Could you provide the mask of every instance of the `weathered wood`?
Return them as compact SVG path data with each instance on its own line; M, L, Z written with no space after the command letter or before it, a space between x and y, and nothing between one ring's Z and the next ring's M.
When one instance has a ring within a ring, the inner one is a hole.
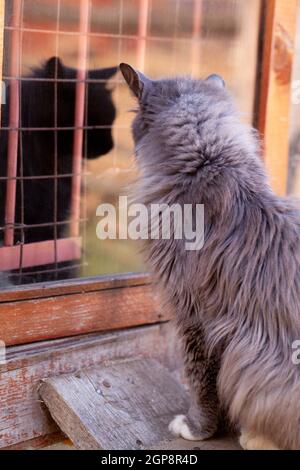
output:
M262 72L260 85L261 89L259 104L259 117L258 128L264 137L265 157L266 166L271 178L271 183L276 192L281 195L285 194L287 181L289 151L288 147L291 85L294 45L296 26L297 0L267 0L266 5L266 10L262 65Z
M73 445L60 430L51 434L44 436L39 437L22 442L9 446L3 448L0 450L34 450L45 449L49 448L50 449L56 445L68 447L73 447Z
M82 294L65 295L37 300L4 303L0 304L1 339L8 345L15 345L80 334L126 328L136 326L156 323L171 319L167 313L160 310L160 304L151 286L132 287L103 290L97 292L89 292Z
M93 332L125 328L153 323L168 320L169 316L164 312L159 312L159 302L156 302L155 295L150 285L151 279L147 274L131 274L127 274L74 280L56 283L49 283L4 290L0 294L0 308L1 340L5 341L7 345L14 345Z
M181 439L175 439L169 442L163 442L158 445L152 447L151 449L156 450L165 450L169 451L176 450L187 450L191 451L208 450L241 450L238 440L236 436L224 436L220 437L215 437L211 439L203 441L189 441Z
M242 450L239 444L236 436L226 436L222 437L218 437L212 438L206 441L189 441L182 439L174 439L168 442L163 442L150 448L149 450L172 451L195 451L192 453L203 450L205 451L210 450L214 451L219 450ZM76 450L74 446L67 441L62 441L53 444L49 444L45 446L42 450ZM31 450L33 448L31 446L25 447L24 446L19 449L27 450Z
M239 445L237 436L218 436L205 441L189 441L182 439L173 439L167 442L163 442L154 446L149 450L164 450L168 451L177 450L187 450L191 451L208 450L242 450ZM71 441L64 436L60 431L47 436L35 439L6 448L2 450L34 450L38 449L43 450L76 450Z
M40 386L40 394L55 421L74 444L76 448L84 450L97 449L119 450L148 448L152 445L174 439L168 429L168 425L174 415L186 413L188 406L188 399L182 386L173 377L168 370L152 359L135 360L114 362L101 365L96 368L85 370L78 374L71 374L49 378Z
M123 287L132 287L150 284L151 280L150 275L143 273L127 273L125 274L119 274L96 277L80 278L78 279L47 283L38 283L33 285L15 286L5 289L0 292L0 302L8 302L35 299L39 299L58 296L92 292Z
M73 373L82 369L96 366L108 360L143 356L151 356L157 359L174 373L179 369L179 363L177 349L178 342L173 329L169 324L136 328L125 331L101 334L94 334L50 341L28 345L11 347L7 349L7 363L0 366L0 448L13 445L56 432L57 428L50 417L46 408L40 401L37 390L40 380L60 374Z

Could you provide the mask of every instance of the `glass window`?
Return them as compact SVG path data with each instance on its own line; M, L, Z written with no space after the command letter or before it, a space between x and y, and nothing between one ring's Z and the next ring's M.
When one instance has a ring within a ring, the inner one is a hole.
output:
M186 74L201 78L212 73L222 74L235 95L247 122L252 122L255 89L260 11L260 0L163 0L89 0L10 0L5 2L5 34L3 74L7 87L7 103L3 105L0 138L1 161L0 172L0 283L22 284L132 271L144 270L138 242L129 240L99 240L96 236L96 229L99 218L96 214L97 207L102 203L117 205L119 196L124 195L136 176L132 139L130 130L134 101L116 70L107 68L115 67L121 62L127 62L153 77ZM77 70L84 65L88 68L85 76Z

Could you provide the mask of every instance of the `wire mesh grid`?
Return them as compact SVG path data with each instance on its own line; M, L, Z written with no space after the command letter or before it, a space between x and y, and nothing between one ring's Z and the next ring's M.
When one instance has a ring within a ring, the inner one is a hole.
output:
M71 277L88 263L87 255L88 247L87 225L89 220L87 185L91 174L89 159L91 135L96 132L113 132L114 146L110 152L110 166L97 175L98 181L105 178L109 172L121 173L132 172L131 167L120 162L120 149L124 144L124 135L129 136L130 120L128 115L108 123L89 120L90 104L94 99L93 86L107 86L108 77L92 76L88 71L100 67L116 66L127 59L142 71L156 73L156 68L165 67L165 73L180 71L200 75L204 16L209 17L212 3L230 18L236 18L241 4L240 0L226 0L227 10L218 6L219 0L170 0L163 2L155 0L12 0L6 1L5 40L3 78L7 84L8 107L7 119L3 106L0 133L1 160L6 163L0 167L0 183L2 203L0 230L0 270L8 271L14 283L33 282ZM52 103L51 122L45 123L29 118L24 108L26 93L35 90L35 105L47 109L49 102L39 102L39 87L50 87ZM43 165L37 161L34 147L29 143L38 135L44 135L45 153L50 142L52 156L51 165ZM73 121L66 124L62 118L62 96L61 88L72 87ZM122 107L120 103L125 101L121 77L116 73L108 80L113 90L115 108ZM71 161L67 169L61 164L61 139L63 135L72 135ZM39 206L39 213L34 221L34 215L29 216L32 199L44 199ZM160 47L168 57L168 64L163 64L157 57L156 47ZM40 216L51 205L51 216L47 221ZM41 62L45 69L51 60L52 73L41 73ZM62 76L60 70L69 61L67 76ZM30 158L38 164L28 171L28 162ZM69 188L65 195L62 189L65 183ZM232 35L237 29L233 20ZM65 209L62 216L62 199ZM66 54L67 46L72 52ZM211 29L208 36L214 35ZM68 20L74 16L73 23ZM43 188L48 188L44 195Z

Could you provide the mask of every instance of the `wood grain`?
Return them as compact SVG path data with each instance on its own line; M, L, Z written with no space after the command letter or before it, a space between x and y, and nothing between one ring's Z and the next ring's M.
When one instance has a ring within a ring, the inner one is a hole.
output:
M236 436L220 436L204 441L189 441L181 439L175 439L169 442L163 442L150 448L153 450L167 451L182 450L192 451L209 450L215 451L218 450L242 450L239 444Z
M60 430L51 434L31 439L25 442L21 442L17 444L0 449L3 450L38 450L42 449L51 448L56 445L62 445L67 447L72 447L72 444Z
M180 362L176 337L173 328L168 324L136 328L127 331L99 334L91 334L77 337L54 340L35 344L9 347L7 351L7 363L0 366L0 448L14 445L54 433L58 431L45 406L41 403L38 393L38 385L42 379L62 374L74 373L82 369L96 366L112 359L122 359L126 358L151 356L158 360L174 373L178 374Z
M49 409L52 416L58 425L74 444L77 449L86 450L106 449L111 450L123 450L146 449L155 444L172 440L172 436L168 429L168 424L175 415L187 413L188 401L185 390L173 377L168 370L152 359L138 359L140 360L120 361L102 365L96 368L83 370L80 374L71 374L49 378L40 387L40 395Z
M265 28L263 32L263 53L262 72L260 84L261 89L259 110L258 127L264 138L264 150L266 167L271 178L271 183L275 191L282 196L286 193L289 151L288 147L289 137L289 124L291 89L291 81L296 24L297 0L267 0L266 5L265 20Z
M136 286L138 287L118 288L80 294L64 295L55 297L25 301L1 303L0 308L1 340L8 345L14 345L34 342L49 339L77 335L91 332L113 330L155 323L170 319L168 315L159 309L159 302L151 286Z
M25 300L36 299L81 293L93 292L108 289L112 289L120 287L125 287L140 286L150 284L151 280L150 276L148 274L140 273L127 273L123 274L119 274L96 277L91 277L47 283L38 283L33 285L15 286L5 289L0 292L0 303L18 300Z

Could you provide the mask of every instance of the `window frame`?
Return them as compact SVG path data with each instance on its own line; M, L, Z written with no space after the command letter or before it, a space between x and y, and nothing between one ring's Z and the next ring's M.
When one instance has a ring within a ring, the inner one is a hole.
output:
M262 7L259 54L261 66L258 62L256 105L256 115L254 123L263 138L263 156L272 186L276 193L282 196L286 194L289 158L289 137L291 102L291 93L294 49L295 43L298 0L263 0ZM280 159L277 158L280 151Z
M160 311L151 284L151 277L147 274L129 274L124 274L80 279L21 287L0 292L0 312L1 338L8 346L87 333L127 328L135 326L161 322L169 320L168 314ZM292 43L295 35L297 0L262 0L262 6L258 55L255 112L255 125L264 138L264 154L267 168L274 183L275 190L280 194L285 193L288 158L288 137L290 106L292 52L290 44L286 45L287 55L286 70L280 71L287 77L283 85L278 78L278 39L278 28L283 28ZM0 0L0 63L3 55L3 43L2 36L3 28L4 0ZM278 164L278 149L280 149L281 157ZM0 82L2 68L0 66Z

